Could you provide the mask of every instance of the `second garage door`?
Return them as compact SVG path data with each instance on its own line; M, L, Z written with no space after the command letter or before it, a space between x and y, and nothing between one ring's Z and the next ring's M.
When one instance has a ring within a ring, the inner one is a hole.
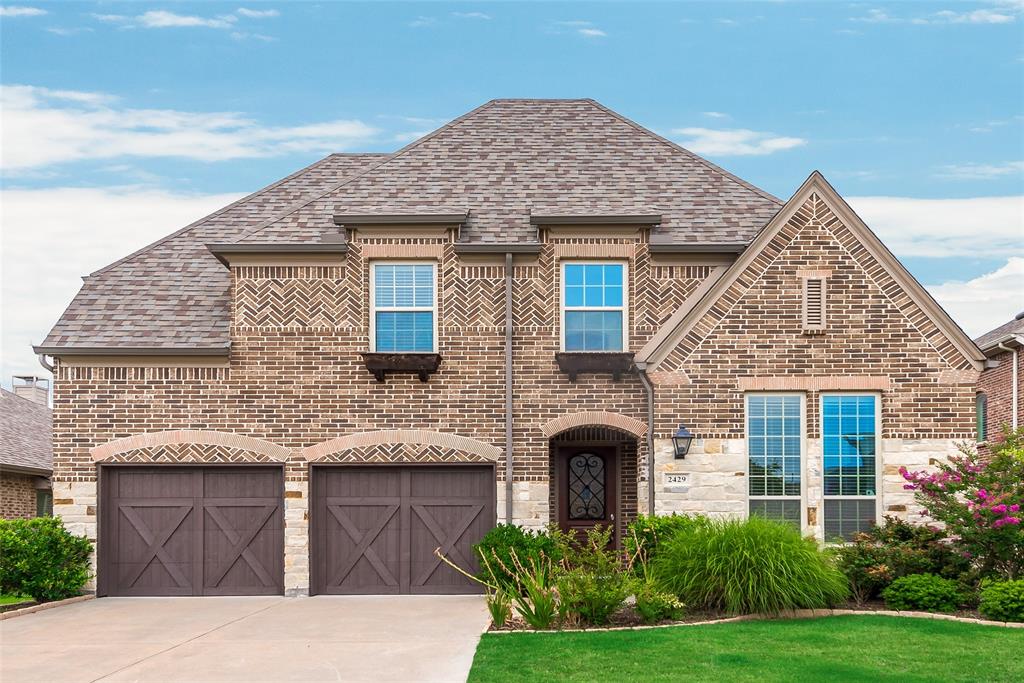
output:
M473 574L478 569L471 547L494 526L495 480L493 466L325 466L313 468L313 592L323 594L480 593L480 587L441 562L434 554L439 546L446 557Z
M280 467L251 467L107 466L100 471L103 494L99 545L101 594L131 596L245 595L279 594L283 592L283 556L282 471Z

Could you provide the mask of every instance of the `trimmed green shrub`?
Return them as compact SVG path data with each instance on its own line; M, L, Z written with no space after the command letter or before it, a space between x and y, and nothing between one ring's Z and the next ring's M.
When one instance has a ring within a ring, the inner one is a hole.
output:
M857 534L852 544L837 547L832 551L836 554L838 568L847 576L854 599L861 603L878 596L893 580L907 575L929 573L952 579L971 581L971 560L945 539L945 533L934 527L911 524L903 520L886 516L883 524L865 533Z
M655 623L667 619L676 620L682 616L684 605L675 595L660 588L658 584L652 581L637 580L635 590L635 611L645 623Z
M913 610L943 612L953 612L964 601L959 586L955 581L939 577L932 574L917 574L899 578L892 582L882 593L886 606L896 610Z
M636 520L629 524L625 538L625 549L628 557L639 559L635 567L648 562L657 554L659 546L670 538L679 530L707 523L709 518L699 515L695 516L679 515L674 513L670 515L639 515Z
M979 612L988 619L999 621L1016 622L1024 622L1024 580L1013 580L1015 581L992 582L983 586L979 606Z
M78 595L90 577L89 559L93 549L88 538L75 536L68 532L59 518L41 517L33 519L0 520L0 593L27 595L39 602L58 600Z
M673 592L690 608L722 609L732 613L777 613L782 610L800 608L821 608L841 602L848 597L847 580L811 538L803 538L792 525L755 516L744 520L710 520L706 523L678 530L659 550L651 565L654 578L667 589Z
M516 563L528 568L535 565L542 568L560 560L562 555L559 540L548 532L527 530L516 525L500 524L489 531L479 543L472 546L480 562L480 571L477 576L482 582L508 590L516 587L519 583L516 578Z

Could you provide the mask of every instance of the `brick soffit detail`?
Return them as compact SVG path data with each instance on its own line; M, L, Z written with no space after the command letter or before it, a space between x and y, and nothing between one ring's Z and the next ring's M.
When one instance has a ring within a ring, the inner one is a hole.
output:
M282 462L288 460L292 450L259 438L232 433L206 430L172 430L140 434L111 441L91 449L90 453L93 460L97 462L113 459L117 455L137 450L177 444L197 444L221 446L265 455L275 461Z
M304 459L311 462L322 460L333 454L359 447L393 444L415 444L447 448L477 455L491 461L497 461L502 453L501 449L481 441L460 435L424 430L381 430L383 431L364 432L335 438L328 441L304 448L300 452Z

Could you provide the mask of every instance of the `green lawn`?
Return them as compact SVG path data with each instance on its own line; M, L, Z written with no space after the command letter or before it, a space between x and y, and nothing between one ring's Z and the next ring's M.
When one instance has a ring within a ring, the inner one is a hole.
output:
M29 597L14 595L4 594L0 594L0 605L5 605L30 601L33 600Z
M484 635L478 648L469 679L471 683L498 681L715 681L768 683L774 681L999 681L1024 680L1024 630L943 621L879 616L847 616L817 619L749 622L631 631L585 633Z

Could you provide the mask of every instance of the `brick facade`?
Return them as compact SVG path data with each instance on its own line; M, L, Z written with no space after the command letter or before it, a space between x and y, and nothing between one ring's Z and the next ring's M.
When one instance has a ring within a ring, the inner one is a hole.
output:
M74 528L95 538L96 462L92 450L119 439L182 429L242 435L282 448L286 475L286 589L300 593L308 587L308 469L312 454L326 462L498 461L498 518L504 510L505 382L504 266L497 260L459 257L451 234L444 237L363 238L355 231L342 265L236 266L232 268L231 349L227 367L76 367L57 361L54 401L54 472L56 508ZM805 378L807 480L821 476L818 404L822 386L881 390L883 510L904 515L911 513L895 469L901 464L925 467L949 455L956 440L973 437L974 382L977 374L818 196L813 196L655 371L657 410L654 428L657 510L746 515L746 465L743 396L755 377L769 389L778 378ZM542 230L540 254L515 261L513 293L513 519L535 527L551 520L550 438L599 433L622 444L621 508L627 521L647 507L646 397L638 377L585 374L574 383L558 370L560 265L562 258L603 256L627 262L629 276L629 350L641 348L714 269L702 263L659 260L651 254L645 229L630 237L566 237ZM412 375L392 375L379 384L364 367L359 353L369 349L368 256L400 253L437 259L440 369L425 384ZM139 445L104 456L122 462L279 462L281 458L224 442ZM824 332L807 335L802 328L802 278L809 269L827 273L827 323ZM681 422L700 437L687 460L673 459L669 438ZM358 434L394 431L391 437L334 447L317 446ZM811 482L806 499L808 520L816 519L817 494ZM670 473L688 474L687 485L668 485L663 478ZM805 529L821 538L816 520Z
M35 481L37 477L30 475L26 475L3 472L0 476L0 518L7 519L31 518L36 516L37 504Z
M1011 351L1007 351L991 356L991 360L996 361L999 365L985 370L981 375L977 385L977 391L985 394L987 401L986 423L985 428L988 442L999 438L1004 427L1012 427L1014 410L1016 411L1018 425L1024 424L1024 370L1021 358L1024 354L1024 350L1018 350L1016 354ZM1017 405L1013 406L1012 382L1016 372L1018 387ZM1014 367L1015 356L1018 367Z

